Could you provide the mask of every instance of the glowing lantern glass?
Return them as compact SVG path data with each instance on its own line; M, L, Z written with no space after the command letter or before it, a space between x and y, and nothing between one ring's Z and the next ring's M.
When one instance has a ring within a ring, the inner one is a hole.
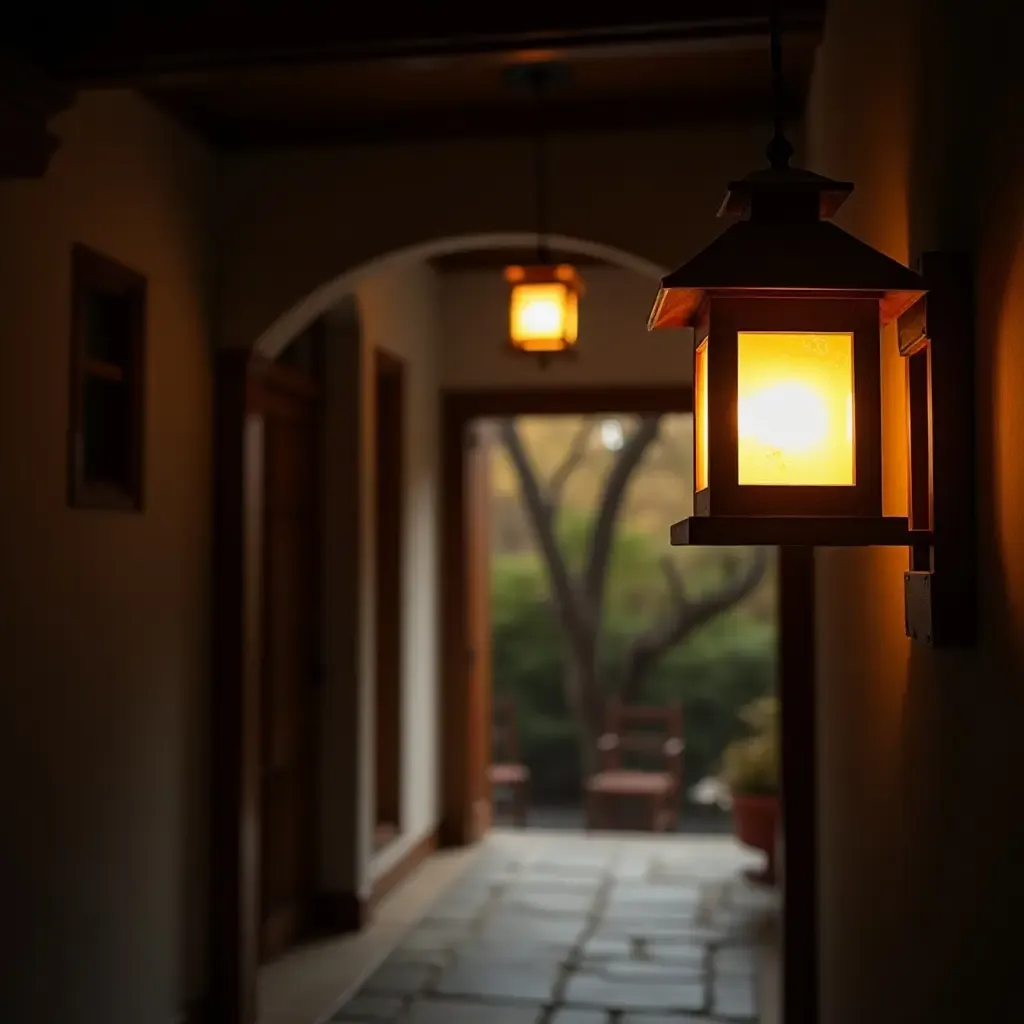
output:
M898 316L924 294L924 283L917 274L838 228L828 219L852 190L852 185L786 166L759 172L731 185L720 213L740 218L711 245L664 279L649 320L649 328L689 327L694 329L694 415L695 517L813 517L882 518L880 325Z
M505 272L505 278L511 285L509 335L511 346L520 351L547 356L571 350L577 341L579 301L583 291L582 281L573 266L561 265L509 266Z
M853 399L853 336L852 332L823 334L802 333L740 332L737 337L737 431L738 481L739 485L822 486L855 486L855 465L852 417Z

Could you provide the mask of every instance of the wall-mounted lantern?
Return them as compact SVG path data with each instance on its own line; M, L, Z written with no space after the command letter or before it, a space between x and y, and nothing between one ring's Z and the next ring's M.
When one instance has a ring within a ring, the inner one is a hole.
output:
M583 292L582 282L574 266L563 264L541 264L528 266L509 266L505 272L505 278L511 285L509 334L511 343L517 350L540 355L548 355L565 351L574 346L577 340L579 299Z
M534 161L534 193L538 256L532 265L506 267L505 278L511 285L509 321L509 342L514 350L537 356L542 365L553 355L571 353L577 341L579 301L584 292L583 282L573 266L553 260L547 244L547 141L545 119L545 98L550 87L567 79L569 72L568 65L558 62L540 61L515 64L505 70L505 78L511 85L528 87L533 94L537 121Z
M970 272L962 260L944 253L924 254L920 275L853 237L829 221L854 186L789 166L792 150L783 133L780 38L777 14L772 17L771 45L776 104L775 134L768 148L770 167L731 184L719 214L739 218L710 245L664 279L649 318L648 328L689 327L693 330L695 514L671 527L673 545L907 546L912 564L905 578L906 632L912 638L936 646L969 643L973 635L974 577L973 424ZM880 327L897 320L901 352L907 359L910 518L882 514L882 428Z
M710 246L664 279L649 320L649 328L692 327L694 331L695 463L694 518L675 526L673 538L681 543L719 543L909 544L907 519L882 516L880 325L896 318L925 294L920 276L827 221L853 186L782 165L731 184L722 211L742 217Z

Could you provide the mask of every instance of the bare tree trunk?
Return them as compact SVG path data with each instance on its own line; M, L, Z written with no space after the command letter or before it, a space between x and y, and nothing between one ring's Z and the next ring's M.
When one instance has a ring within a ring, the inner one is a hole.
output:
M620 451L605 480L595 513L583 571L572 571L559 544L556 529L560 500L567 480L585 458L593 420L585 420L560 466L547 481L540 477L512 419L499 422L498 430L520 482L523 503L540 548L549 581L553 607L566 643L563 685L567 706L578 726L583 780L594 773L600 764L597 741L604 729L605 693L598 671L598 655L608 575L618 518L631 480L649 448L659 437L660 416L642 416ZM620 698L627 703L639 701L648 677L665 653L710 619L727 610L753 590L763 577L767 562L767 552L758 549L746 569L713 593L692 597L687 595L675 564L667 558L663 562L671 601L664 617L634 640L626 661Z
M578 730L581 778L583 782L597 771L599 767L597 741L604 729L603 708L598 697L601 691L600 680L597 673L596 658L592 656L588 658L575 657L567 660L564 672L564 681L566 701L576 723Z

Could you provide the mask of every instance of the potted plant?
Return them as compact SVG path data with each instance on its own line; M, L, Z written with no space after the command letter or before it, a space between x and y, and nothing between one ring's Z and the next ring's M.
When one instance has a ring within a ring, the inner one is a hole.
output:
M751 877L768 884L774 884L776 875L776 842L779 814L779 770L778 705L775 697L765 697L754 702L741 710L741 717L748 729L748 735L729 743L723 754L721 777L730 794L736 838L743 844L763 851L768 859L765 871Z

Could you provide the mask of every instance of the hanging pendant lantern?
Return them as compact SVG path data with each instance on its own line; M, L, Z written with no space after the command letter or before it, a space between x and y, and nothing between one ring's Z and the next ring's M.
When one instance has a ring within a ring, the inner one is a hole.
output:
M539 264L528 266L509 266L505 272L505 279L511 284L509 337L513 347L524 352L536 354L549 354L567 351L575 345L578 335L578 315L579 299L582 293L582 283L575 268L566 264Z
M515 83L528 85L534 93L538 123L535 150L535 186L536 226L538 242L536 262L529 265L515 265L505 268L505 279L511 286L509 304L509 343L514 350L538 356L543 364L550 356L572 352L578 338L579 301L584 292L583 280L572 265L552 260L547 245L547 163L546 136L543 120L545 94L550 85L564 78L567 73L566 65L550 62L541 62L515 66L507 70L509 79Z

